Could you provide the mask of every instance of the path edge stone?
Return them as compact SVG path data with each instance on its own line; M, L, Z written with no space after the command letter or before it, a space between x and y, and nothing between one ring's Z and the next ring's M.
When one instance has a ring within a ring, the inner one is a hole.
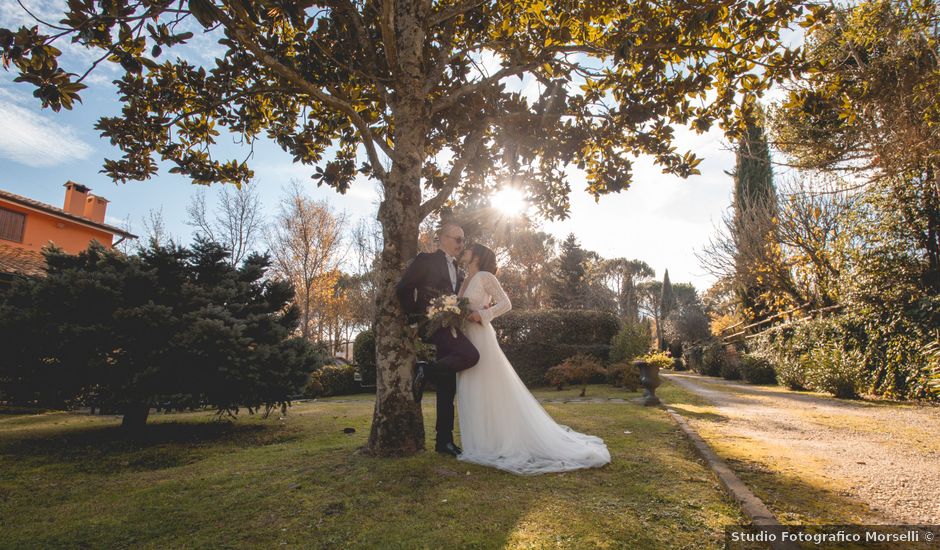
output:
M690 425L687 420L674 410L668 408L668 404L664 404L666 412L671 416L690 441L697 452L715 474L724 490L738 503L744 513L751 521L754 526L765 527L782 525L764 503L758 498ZM799 550L801 547L791 542L776 541L769 544L773 550Z

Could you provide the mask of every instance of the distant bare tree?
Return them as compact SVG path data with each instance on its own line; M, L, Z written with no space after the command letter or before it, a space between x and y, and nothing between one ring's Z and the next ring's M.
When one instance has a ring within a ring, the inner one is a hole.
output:
M714 225L712 233L707 244L700 250L695 251L695 255L701 267L712 276L720 280L733 281L736 270L735 259L737 255L736 243L733 237L732 209L728 208L723 214L719 222Z
M294 283L297 303L301 311L301 332L304 338L310 338L316 323L316 337L322 338L324 329L329 324L322 313L332 307L329 301L334 294L338 268L342 258L342 235L346 221L346 215L334 212L328 202L314 200L305 194L301 182L292 179L279 205L273 223L267 228L266 238L274 263L274 270L277 276Z
M377 315L376 302L379 282L378 275L378 270L380 263L379 255L382 248L382 235L381 226L374 220L360 220L351 233L351 247L356 259L356 274L352 276L349 282L351 289L352 313L355 323L366 326L372 326Z
M846 240L851 238L852 213L858 208L860 196L858 192L845 190L852 186L832 178L813 176L788 180L781 189L780 212L777 228L777 234L794 281L800 290L802 300L817 308L837 304L839 293L839 278L847 261L846 251L854 246Z
M187 209L188 217L187 224L196 228L196 232L218 243L230 254L229 262L236 267L253 248L263 229L264 223L260 198L257 193L254 181L238 189L227 185L223 186L218 196L219 200L213 221L209 219L206 209L206 189L202 188L195 193Z
M724 215L720 224L704 249L696 254L701 265L720 281L734 281L739 275L737 268L741 263L747 264L751 272L760 274L768 286L794 304L809 304L817 308L832 305L837 301L838 281L844 259L838 251L848 247L849 243L841 242L849 236L850 213L857 207L858 197L846 183L809 174L786 181L780 191L774 209L753 207L739 217L747 216L747 222L758 227L774 224L773 238L775 242L762 244L776 247L780 250L779 261L768 263L766 255L750 255L747 251L762 250L755 246L741 246L741 239L759 238L752 233L735 238L733 231L734 222L730 210Z
M146 248L154 243L163 246L169 245L175 241L174 237L167 230L163 214L162 205L159 210L149 209L147 217L141 219L142 224L144 229L142 238L138 240L137 245L138 250Z
M351 244L356 257L356 262L357 273L362 274L370 271L377 267L378 257L382 248L382 229L375 219L368 220L364 219L360 219L359 223L355 226L351 232Z
M126 238L119 241L114 247L125 255L129 255L136 250L139 245L139 239L134 239ZM118 227L129 233L133 233L133 226L130 214L128 214L121 222Z
M753 201L746 210L728 209L703 249L695 253L700 265L718 280L729 281L739 295L735 302L740 314L752 321L756 312L740 297L740 289L748 286L748 281L760 281L760 293L749 295L751 300L756 300L764 307L774 310L790 307L802 302L803 297L799 288L795 285L782 252L779 232L779 221L781 216L775 195L773 202ZM741 231L740 227L764 228L763 230Z

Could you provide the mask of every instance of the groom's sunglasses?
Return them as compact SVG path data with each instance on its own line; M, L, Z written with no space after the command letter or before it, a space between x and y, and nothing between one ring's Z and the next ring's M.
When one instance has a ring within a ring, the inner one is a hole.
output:
M448 235L444 235L444 236L452 239L458 244L463 244L464 240L464 238L462 237L455 237Z

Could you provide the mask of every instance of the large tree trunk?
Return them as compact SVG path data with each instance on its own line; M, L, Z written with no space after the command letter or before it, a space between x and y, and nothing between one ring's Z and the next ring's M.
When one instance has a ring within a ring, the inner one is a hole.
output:
M411 392L415 354L416 331L407 325L395 292L404 264L416 255L421 206L421 173L426 160L429 112L425 94L422 64L425 36L423 24L428 14L430 2L395 2L394 17L382 16L396 42L395 52L388 52L390 64L397 65L399 73L391 107L395 121L393 142L395 152L390 171L384 179L384 199L379 209L378 218L383 229L384 242L381 257L376 335L377 359L377 383L375 411L369 440L364 452L376 456L401 456L413 454L425 448L423 415Z
M383 228L384 244L381 255L380 278L376 332L377 362L377 385L374 417L366 452L376 456L401 456L413 454L424 449L425 441L423 418L420 406L414 401L411 390L413 364L416 358L414 346L416 330L407 325L395 289L405 264L416 254L421 196L420 187L420 172L424 160L421 154L424 150L425 130L422 123L416 122L410 129L400 122L396 130L398 150L404 151L394 163L385 183L385 197L380 207L378 216ZM401 111L421 110L416 105Z
M414 346L415 330L407 326L395 290L405 262L415 255L417 249L418 217L420 190L415 169L393 166L386 183L385 196L378 215L384 230L384 246L381 256L380 281L376 330L377 366L377 384L374 417L366 452L375 456L401 456L413 454L424 449L425 441L423 418L420 406L415 402L411 393L412 369L416 358Z
M133 405L129 405L125 408L121 426L123 430L132 433L139 433L145 428L150 408L149 404L137 404Z

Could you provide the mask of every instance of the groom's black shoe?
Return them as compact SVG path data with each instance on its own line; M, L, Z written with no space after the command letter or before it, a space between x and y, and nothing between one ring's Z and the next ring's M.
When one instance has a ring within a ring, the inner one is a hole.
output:
M423 361L417 361L415 367L412 386L413 396L416 403L420 404L422 399L427 379L427 362Z
M436 452L443 454L450 455L456 457L462 454L462 450L456 444L452 442L441 444L437 444L435 448Z

